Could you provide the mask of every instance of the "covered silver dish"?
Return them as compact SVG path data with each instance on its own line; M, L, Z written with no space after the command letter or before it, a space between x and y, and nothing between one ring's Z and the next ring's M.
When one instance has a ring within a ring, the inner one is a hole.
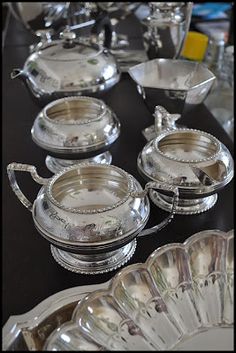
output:
M48 104L44 108L38 115L34 122L31 132L33 141L39 146L49 152L50 156L47 156L46 163L49 169L53 172L58 172L64 167L77 162L76 159L82 160L88 158L96 157L95 160L99 157L101 162L111 163L111 155L107 150L112 143L119 137L120 131L120 123L114 112L101 100L95 98L79 96L81 97L67 97L59 99Z
M29 56L24 65L23 69L14 69L11 74L11 78L22 77L33 96L39 99L44 104L50 101L67 96L80 95L84 94L88 95L109 89L120 80L120 72L115 59L109 51L101 46L96 44L87 44L77 39L75 33L67 30L62 31L62 39L56 40L51 40L46 42L37 50Z
M199 130L191 129L175 129L177 130L165 131L153 140L147 143L139 155L137 160L138 168L145 179L160 182L165 182L170 186L178 186L180 198L176 210L176 214L194 214L206 211L214 205L217 199L217 192L230 182L233 177L234 170L232 157L229 151L220 141L210 134ZM165 193L161 192L151 191L150 196L153 202L159 207L165 210L169 210L171 205L169 196Z
M107 272L124 264L133 255L136 245L135 238L145 226L149 218L150 208L147 193L151 188L168 190L174 194L171 214L160 224L142 232L141 235L153 233L167 225L173 216L178 198L178 191L176 187L167 186L163 183L147 183L144 190L135 178L121 169L112 165L88 163L83 163L66 168L49 179L38 176L35 167L23 164L11 163L7 168L9 179L13 190L19 199L32 213L34 223L40 234L53 244L52 253L55 259L63 266L69 270L76 272L89 273ZM36 199L33 204L24 196L17 183L15 176L15 171L25 171L30 172L34 180L43 186L40 190Z

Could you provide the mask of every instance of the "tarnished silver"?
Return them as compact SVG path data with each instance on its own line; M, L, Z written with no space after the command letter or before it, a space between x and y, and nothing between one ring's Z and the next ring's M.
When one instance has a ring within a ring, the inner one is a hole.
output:
M149 127L143 132L148 141L152 139L164 130L177 128L175 122L178 118L177 114L180 116L187 113L197 105L203 102L210 90L215 79L214 75L207 67L200 63L192 62L184 60L162 59L154 59L131 67L128 71L132 79L136 82L138 91L142 96L146 105L152 114L155 112L156 106L162 106L168 113L168 119L162 119L162 123L158 125Z
M234 231L225 232L217 230L205 230L195 234L182 243L174 243L165 245L155 250L148 258L145 263L140 263L128 266L123 269L108 282L96 286L76 287L55 294L24 315L10 317L3 329L3 350L18 350L22 349L54 351L67 350L83 351L92 350L179 350L194 351L199 350L210 351L219 350L224 351L233 350L234 300L233 292L234 288L234 245Z
M35 167L16 163L8 164L7 170L11 186L17 197L32 213L34 224L39 233L53 245L52 250L53 255L57 262L69 270L76 272L93 274L110 271L123 265L133 254L136 246L135 238L139 235L145 235L155 233L167 225L173 217L178 201L178 188L161 182L153 182L147 183L144 190L135 178L121 169L112 165L88 163L82 163L64 169L51 178L47 179L39 177L36 172ZM170 215L159 224L147 230L142 231L148 221L150 210L149 201L147 195L149 190L154 188L158 190L163 190L174 195ZM17 183L14 171L26 171L31 173L35 181L44 185L40 190L36 199L33 204L24 196Z
M176 214L195 214L203 212L213 207L217 199L217 192L230 182L234 174L234 165L232 157L229 151L220 141L210 134L199 130L191 129L175 129L177 130L165 131L153 140L147 143L139 155L137 162L138 168L140 172L146 180L152 180L156 182L164 182L168 185L178 187L179 193L179 201L176 210ZM169 203L172 199L164 192L153 190L150 193L151 200L159 207L165 210L169 210L171 203Z
M120 77L120 71L115 58L108 50L99 45L95 44L88 45L74 38L71 32L66 28L62 36L64 39L54 40L41 46L40 49L31 54L25 62L23 69L12 69L11 78L22 78L27 85L31 94L39 100L44 105L53 100L67 96L87 95L103 91L109 89L119 81Z
M158 58L169 58L173 59L179 58L187 34L189 29L191 19L193 2L148 2L149 10L148 16L141 21L146 30L143 35L143 39L144 45L150 59Z

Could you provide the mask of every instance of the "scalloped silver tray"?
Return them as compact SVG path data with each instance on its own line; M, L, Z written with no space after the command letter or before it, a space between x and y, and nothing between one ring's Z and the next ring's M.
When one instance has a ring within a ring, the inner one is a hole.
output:
M58 293L44 301L28 313L23 315L10 317L3 329L3 350L75 350L79 351L88 350L233 350L233 300L234 258L233 252L234 230L227 233L217 230L206 230L195 234L186 240L183 244L179 243L168 244L157 249L150 255L144 264L137 264L128 266L116 274L111 281L98 285L72 288Z

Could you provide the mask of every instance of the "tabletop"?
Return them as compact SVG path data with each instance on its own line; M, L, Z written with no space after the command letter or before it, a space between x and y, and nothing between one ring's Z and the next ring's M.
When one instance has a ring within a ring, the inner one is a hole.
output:
M2 56L2 101L3 105L2 114L2 210L3 249L2 326L11 315L23 314L51 295L62 290L80 285L102 283L113 277L118 270L98 275L85 275L69 272L56 263L51 255L49 243L37 232L34 226L31 214L17 199L10 187L6 172L7 164L13 162L27 163L36 166L39 175L48 177L52 175L45 166L46 153L32 141L30 131L34 120L41 109L31 98L23 83L17 80L11 80L10 75L13 68L22 68L29 54L29 45L34 42L33 36L19 23L11 17ZM119 139L111 146L110 151L113 158L112 163L130 173L144 186L145 182L137 171L137 156L146 143L141 131L153 122L153 118L128 74L123 73L120 82L102 96L103 101L115 112L121 123L121 133ZM175 242L182 242L195 233L207 229L218 229L224 231L228 231L234 227L233 212L233 181L219 193L218 201L215 206L207 212L197 215L186 216L176 215L171 223L165 228L156 234L138 239L136 251L127 265L145 261L150 254L157 248L165 244ZM208 132L217 138L233 153L233 143L225 132L202 103L190 113L182 117L180 122L190 128L194 128ZM19 174L19 183L29 199L34 200L39 190L38 186L27 173ZM167 213L151 204L151 212L147 227L153 226L166 217ZM138 24L135 20L130 24L127 19L126 31L133 34L132 43L139 45L137 38L140 34Z

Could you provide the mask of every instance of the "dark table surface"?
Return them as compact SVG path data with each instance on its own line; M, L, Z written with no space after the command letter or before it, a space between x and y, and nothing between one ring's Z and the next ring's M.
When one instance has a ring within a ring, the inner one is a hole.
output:
M22 25L11 18L9 24L3 56L2 68L3 78L2 85L3 105L2 128L2 162L3 197L2 201L3 247L3 270L2 324L6 322L9 316L23 314L54 293L74 286L101 283L110 279L119 270L99 275L82 275L69 272L57 264L52 257L49 244L43 237L38 234L34 226L31 214L17 199L10 187L6 173L6 165L12 161L35 165L40 176L48 177L52 175L45 166L45 159L46 153L32 141L30 132L33 122L41 108L34 103L26 89L20 81L10 79L10 73L13 68L22 67L29 54L29 45L35 41L32 35L24 29ZM136 88L135 84L127 74L123 74L119 83L102 96L103 100L114 110L121 122L121 136L110 149L113 157L113 164L122 168L137 178L143 186L144 182L137 170L136 161L138 154L146 143L141 133L143 129L151 124L153 120ZM207 229L219 229L223 231L228 231L234 227L233 210L233 181L220 192L216 205L209 211L199 215L187 216L176 215L173 221L165 229L154 235L140 238L134 255L128 264L143 262L158 247L170 242L182 242L194 233ZM229 148L233 154L233 143L205 106L201 104L193 111L181 119L181 123L186 124L190 128L195 128L211 133ZM29 173L18 173L18 181L26 195L33 201L40 187L31 178ZM152 226L161 221L168 214L151 204L151 213L147 226ZM127 22L127 30L132 34L140 32L135 21L131 25ZM137 38L133 34L132 43L137 44Z

